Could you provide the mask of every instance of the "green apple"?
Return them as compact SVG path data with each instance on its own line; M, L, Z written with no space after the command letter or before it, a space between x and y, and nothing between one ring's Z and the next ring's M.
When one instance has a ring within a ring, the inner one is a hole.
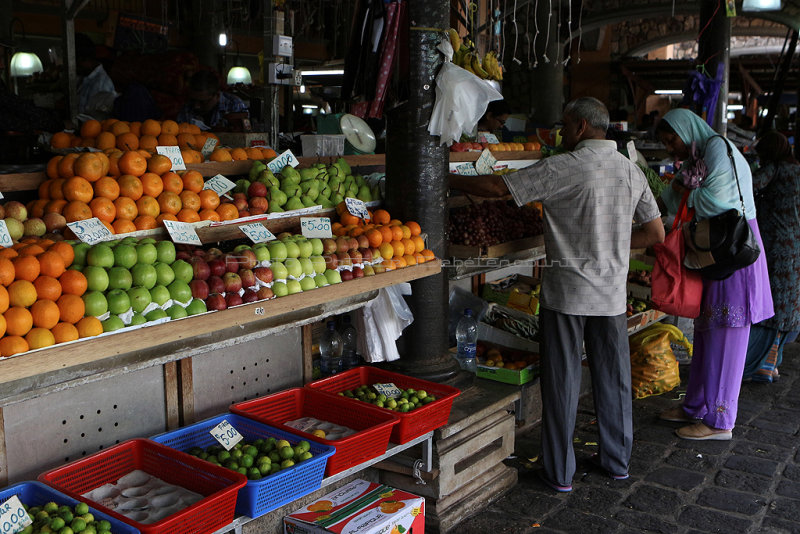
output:
M171 297L170 293L166 286L162 285L155 285L150 291L151 301L159 306L164 305Z
M131 245L136 245L139 243L139 239L135 237L130 236L124 238L119 242L120 244Z
M170 264L175 261L176 257L176 251L174 243L170 241L164 240L156 243L157 261L165 263Z
M314 278L310 276L306 276L299 281L300 287L302 291L306 291L314 289L317 287Z
M190 315L195 315L207 312L207 308L204 301L200 299L195 298L186 308L186 312Z
M114 260L114 265L130 269L134 265L137 263L138 256L135 248L133 245L121 243L113 248Z
M305 257L302 257L298 260L301 266L303 274L307 276L312 276L316 274L313 262L309 258ZM324 266L324 261L323 264Z
M124 313L129 310L131 306L130 299L124 289L113 289L106 294L106 298L108 303L108 311L115 315Z
M157 241L153 238L151 237L147 237L139 240L139 244L156 244Z
M341 276L338 271L331 269L327 269L324 274L330 284L337 284L342 282Z
M319 238L312 238L308 240L312 247L312 251L311 255L315 256L322 255L324 248L322 240Z
M314 255L309 258L312 264L315 274L323 274L326 269L326 262L324 258L320 255Z
M170 306L166 311L170 318L174 320L175 319L186 317L189 315L187 311L184 307L179 304L175 304Z
M314 278L315 283L318 288L320 287L324 287L330 285L325 275L323 274L317 274Z
M154 264L157 259L157 250L154 244L150 243L144 243L144 239L136 246L137 258L137 264Z
M253 246L252 249L256 255L256 257L259 262L268 261L270 260L270 255L267 243L258 243Z
M295 280L290 280L286 282L287 289L289 294L301 293L303 290L299 281Z
M72 264L81 266L86 265L87 254L90 248L91 248L89 244L82 242L78 242L73 245L74 258Z
M98 317L102 315L108 311L108 302L104 294L100 291L88 291L82 296L85 306L85 315Z
M149 311L145 316L148 322L168 317L167 312L159 308Z
M169 263L162 262L158 261L154 266L156 270L157 275L157 279L156 284L166 286L170 284L175 278L175 274Z
M128 290L132 285L132 274L126 267L116 266L108 270L107 274L109 282L107 287L110 289L117 289Z
M114 266L114 254L112 248L106 244L100 243L95 245L91 246L86 256L86 261L88 265L109 268Z
M141 313L152 301L151 295L149 289L141 286L131 287L127 292L134 312Z
M119 329L124 328L124 324L121 318L116 315L110 315L106 320L102 321L103 331L106 332L112 332Z
M184 260L180 259L182 260L177 260L170 265L173 271L175 276L175 280L179 280L184 282L188 284L193 278L194 274L192 265Z
M288 257L284 263L288 273L288 275L297 278L299 278L303 272L303 268L298 259L292 257ZM274 276L274 269L273 274Z
M289 258L298 258L300 255L300 249L298 244L291 240L287 239L282 242L286 248L286 256Z
M139 263L131 269L132 278L134 286L142 286L149 290L156 285L157 279L158 277L156 269L152 264L146 263Z
M306 258L310 257L313 253L314 249L314 245L310 241L306 240L297 241L297 245L299 248L299 257Z
M286 284L282 282L274 282L271 288L276 297L282 297L288 295L288 288Z
M146 323L146 318L140 313L134 313L131 319L130 325L133 326L144 324Z
M183 304L190 302L192 298L192 294L191 289L188 283L181 280L174 280L167 288L172 299Z
M287 268L283 262L279 261L272 261L270 267L273 273L273 280L284 280L288 277L289 273Z
M105 291L109 285L109 279L108 272L103 267L88 265L82 269L82 271L87 280L87 289L91 291Z
M283 242L279 241L272 241L268 243L268 251L270 255L272 261L284 261L287 257L287 250L286 246Z

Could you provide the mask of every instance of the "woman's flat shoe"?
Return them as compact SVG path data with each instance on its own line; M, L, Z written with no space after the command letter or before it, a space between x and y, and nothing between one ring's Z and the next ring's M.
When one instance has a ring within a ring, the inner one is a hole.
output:
M693 440L711 440L726 441L732 439L732 430L716 429L708 426L701 422L699 422L694 424L682 427L676 430L676 435L682 439Z
M659 419L672 422L692 422L697 420L691 417L683 410L682 406L677 406L661 412Z

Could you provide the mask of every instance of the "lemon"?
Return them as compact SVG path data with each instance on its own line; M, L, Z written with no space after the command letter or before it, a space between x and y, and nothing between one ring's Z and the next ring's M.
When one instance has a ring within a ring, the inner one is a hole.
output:
M72 532L78 533L83 532L86 528L86 523L83 519L79 518L74 518L69 527L74 531Z
M52 501L47 503L42 507L43 510L49 514L51 514L56 513L59 509L59 505Z
M295 452L291 446L286 446L279 449L279 454L281 459L285 460L290 459L294 457Z
M281 439L282 440L278 440L275 444L275 448L279 450L285 447L290 447L291 445L287 440Z
M75 505L74 511L75 515L83 515L88 513L89 511L89 507L86 503L82 502L79 502L79 503Z
M315 429L310 433L313 435L317 437L322 438L324 439L326 436L326 432L325 434L324 430L319 429Z

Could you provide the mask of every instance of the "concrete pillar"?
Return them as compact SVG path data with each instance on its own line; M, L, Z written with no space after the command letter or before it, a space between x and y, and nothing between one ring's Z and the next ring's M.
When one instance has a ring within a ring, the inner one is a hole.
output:
M731 23L724 9L718 9L718 3L710 0L703 0L701 4L699 27L704 31L699 35L698 58L698 64L705 63L707 72L712 77L716 76L720 64L723 68L723 78L712 124L712 128L722 135L726 135L727 125L727 98L729 90L729 68Z
M564 85L563 81L564 71L563 61L564 53L558 31L558 0L554 0L552 4L552 12L547 2L538 2L538 11L534 11L530 16L536 19L531 21L530 28L532 32L538 22L539 33L536 39L534 50L536 59L536 65L529 74L529 88L532 105L531 114L534 124L541 125L547 127L560 120L564 102ZM562 14L566 12L563 8Z
M444 33L435 29L448 27L449 1L411 0L407 3L409 31L409 65L408 82L409 94L405 103L393 110L387 111L386 204L393 216L418 222L427 234L427 245L440 259L446 256L448 214L447 203L448 186L446 178L448 171L449 151L447 145L439 145L439 138L429 135L427 130L435 99L435 78L442 63L442 55L435 49ZM455 361L448 353L448 282L443 273L412 282L413 294L408 301L414 315L414 322L404 331L399 366L410 373L430 380L445 380L457 375L458 367Z

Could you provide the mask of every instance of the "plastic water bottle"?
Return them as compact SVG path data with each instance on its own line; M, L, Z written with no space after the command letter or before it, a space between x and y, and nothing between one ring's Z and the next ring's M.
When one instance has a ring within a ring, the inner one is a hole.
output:
M344 315L342 328L340 334L342 338L343 344L342 360L344 369L351 369L358 366L360 363L360 359L357 353L357 333L355 327L351 324L351 319L349 315Z
M335 328L336 322L332 320L327 322L327 330L322 334L320 342L320 369L323 376L333 375L342 371L342 358L343 342L341 337Z
M457 358L462 369L473 373L477 371L476 352L476 345L478 333L478 326L476 321L470 308L464 309L464 315L459 321L456 328L457 354Z

